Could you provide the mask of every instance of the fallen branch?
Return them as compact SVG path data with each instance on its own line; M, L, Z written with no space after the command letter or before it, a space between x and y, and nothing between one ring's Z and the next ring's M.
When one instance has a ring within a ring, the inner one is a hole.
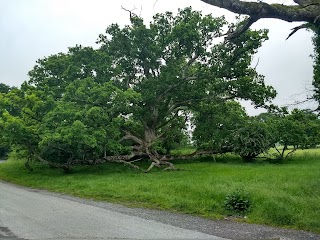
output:
M65 163L52 162L45 159L37 154L33 155L36 159L50 167L63 169L64 171L69 172L71 167L74 166L95 165L102 164L107 162L112 163L120 163L131 167L137 169L142 170L139 166L135 164L135 163L148 158L151 162L150 166L143 172L148 172L154 167L160 168L164 166L163 170L176 170L174 164L170 161L178 159L186 160L190 160L200 156L212 156L215 154L224 153L220 151L196 151L191 154L177 156L168 154L166 155L161 155L156 152L151 152L146 150L147 153L143 152L132 152L131 154L123 155L119 155L107 156L102 158L92 159L70 159ZM27 169L31 169L28 160L25 165Z

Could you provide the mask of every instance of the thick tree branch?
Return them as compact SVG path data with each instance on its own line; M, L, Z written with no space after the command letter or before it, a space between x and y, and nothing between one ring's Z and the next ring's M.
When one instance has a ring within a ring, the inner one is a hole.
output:
M225 38L229 40L234 39L238 37L250 28L252 24L256 22L256 21L260 19L256 17L249 17L247 21L245 21L243 25L234 32L228 32L226 35L228 36Z
M258 20L262 18L273 18L283 20L289 22L305 22L308 24L316 25L320 26L320 0L293 0L298 5L294 5L272 4L268 4L264 2L260 1L254 2L250 2L238 0L200 0L211 5L229 10L230 11L239 14L249 15L248 19L241 27L237 29L233 32L228 32L226 39L229 40L233 39L239 36L244 32L249 29L252 24ZM301 26L294 28L290 34L287 39L291 37L294 33L303 28L306 28L307 25L301 25Z
M144 144L143 143L143 142L144 141L139 138L135 136L128 131L123 130L125 131L124 132L126 135L120 139L120 141L127 140L131 140L139 144L140 145Z
M135 154L137 153L131 153L130 155L126 155L112 156L108 156L104 158L106 161L111 162L118 163L122 163L129 166L140 170L140 168L136 165L132 163L136 161L131 161L129 160L133 158L138 155ZM137 161L141 160L141 158L136 160Z
M261 18L274 18L283 20L289 22L298 22L300 21L313 23L316 19L319 14L319 11L315 11L318 9L306 9L298 5L293 5L291 6L279 4L268 4L260 1L258 2L249 2L237 0L200 0L211 5L218 7L223 8L238 14L243 14L248 15L252 17L260 19ZM295 1L298 2L306 4L306 1ZM318 2L317 0L313 2ZM320 24L318 21L317 24Z
M295 3L301 6L306 6L319 4L318 2L320 1L316 0L293 0Z

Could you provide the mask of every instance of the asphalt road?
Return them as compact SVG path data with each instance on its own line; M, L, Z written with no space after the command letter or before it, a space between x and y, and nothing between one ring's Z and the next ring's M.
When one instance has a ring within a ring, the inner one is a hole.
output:
M127 214L110 209L106 209L59 197L42 193L29 191L25 189L6 184L0 182L0 239L39 239L43 240L48 239L86 239L90 240L99 239L212 239L221 240L224 239L207 234L191 230L185 229Z
M86 200L69 196L34 189L30 189L9 184L0 181L0 240L23 240L28 239L55 240L78 240L127 239L212 239L220 240L224 239L245 240L320 240L320 235L308 232L269 227L261 225L240 223L227 220L216 221L188 215L147 209L129 208L120 205Z

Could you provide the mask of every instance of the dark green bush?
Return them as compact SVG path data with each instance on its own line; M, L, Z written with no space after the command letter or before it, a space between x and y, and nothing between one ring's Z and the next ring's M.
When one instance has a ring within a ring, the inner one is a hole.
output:
M232 212L232 213L241 214L242 214L248 211L251 205L251 202L249 194L242 189L238 189L227 195L225 199L224 204L225 209Z

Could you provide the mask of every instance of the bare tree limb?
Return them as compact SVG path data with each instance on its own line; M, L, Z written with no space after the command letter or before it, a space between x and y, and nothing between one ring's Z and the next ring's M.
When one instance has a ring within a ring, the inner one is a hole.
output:
M134 13L132 12L137 9L135 8L131 10L129 10L125 8L122 6L121 5L121 9L123 9L125 11L129 12L130 16L130 21L132 21L132 18L138 16Z
M290 22L304 21L305 22L313 22L314 20L319 14L313 11L307 10L299 6L300 4L305 4L309 2L301 0L299 1L295 1L298 5L291 5L293 6L278 4L268 4L262 1L256 2L249 2L237 0L200 0L211 5L218 7L223 8L238 14L243 14L248 15L252 17L263 18L274 18L279 19ZM313 2L318 2L318 0L314 0Z
M299 5L297 5L269 4L261 1L255 2L250 2L238 0L201 0L201 1L217 7L225 9L235 13L240 14L248 15L249 17L248 21L245 22L245 24L234 32L229 33L227 37L229 40L237 37L247 30L252 24L260 19L265 18L271 18L283 20L289 22L307 22L307 23L320 26L320 0L295 0L293 1ZM298 27L293 29L293 31L287 39L300 29L305 28L306 27Z
M120 141L127 140L131 140L139 144L140 145L144 144L143 143L143 140L142 140L136 136L135 136L128 131L124 130L124 132L126 135L120 139Z
M294 34L298 31L302 29L305 29L310 27L310 24L309 23L305 23L303 24L293 28L292 30L291 28L292 31L288 36L286 39L287 40Z
M225 35L227 35L226 39L229 40L230 40L234 39L238 37L250 28L252 24L256 22L256 21L260 19L257 17L249 17L247 21L245 21L243 25L238 29L234 32L229 32Z

